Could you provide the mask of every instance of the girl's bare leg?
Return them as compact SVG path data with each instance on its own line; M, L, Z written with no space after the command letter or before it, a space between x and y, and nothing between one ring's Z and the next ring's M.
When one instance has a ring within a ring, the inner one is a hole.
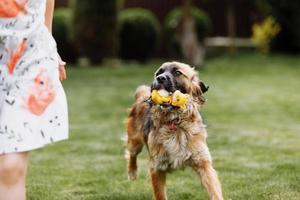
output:
M24 152L20 153L16 153L3 155L0 155L0 200L25 200L26 198L26 189L25 187L27 170L28 154L28 152Z

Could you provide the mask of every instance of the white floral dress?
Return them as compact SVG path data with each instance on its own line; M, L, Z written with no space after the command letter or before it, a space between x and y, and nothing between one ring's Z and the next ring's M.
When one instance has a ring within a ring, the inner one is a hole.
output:
M66 139L68 138L68 118L66 97L62 86L59 80L58 67L58 58L57 54L56 43L44 24L44 17L46 5L46 0L0 0L0 155L10 153L27 151L42 147L47 144Z

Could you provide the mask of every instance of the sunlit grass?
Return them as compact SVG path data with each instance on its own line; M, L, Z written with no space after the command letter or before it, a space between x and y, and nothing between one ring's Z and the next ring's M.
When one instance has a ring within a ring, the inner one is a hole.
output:
M209 136L208 143L214 159L214 165L218 172L223 186L225 198L234 200L247 199L257 200L262 199L278 200L283 199L295 200L300 198L300 59L295 57L275 56L268 57L249 54L232 57L227 56L215 59L208 60L204 69L200 71L200 77L211 87L206 96L208 100L202 112L208 127ZM80 199L137 200L151 199L151 189L147 169L147 156L144 152L139 159L140 172L138 181L132 182L127 181L126 168L126 163L123 156L123 145L121 138L126 130L123 123L126 113L126 109L131 105L135 88L141 84L150 84L154 71L160 63L152 63L145 66L125 66L121 68L93 68L87 69L69 68L69 79L64 84L69 103L70 123L70 139L66 141L32 152L30 162L28 182L28 199L55 200L67 199L74 200ZM168 177L168 189L169 199L175 200L192 199L209 199L200 185L199 180L191 170L175 172Z

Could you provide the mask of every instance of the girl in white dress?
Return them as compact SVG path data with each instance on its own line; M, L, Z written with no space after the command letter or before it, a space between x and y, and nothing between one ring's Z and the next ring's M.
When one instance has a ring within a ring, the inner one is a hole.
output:
M0 0L0 200L22 200L26 198L25 186L28 157L28 152L54 142L63 140L68 138L68 119L66 97L60 81L66 78L64 63L58 55L55 42L51 34L51 28L54 5L54 0Z

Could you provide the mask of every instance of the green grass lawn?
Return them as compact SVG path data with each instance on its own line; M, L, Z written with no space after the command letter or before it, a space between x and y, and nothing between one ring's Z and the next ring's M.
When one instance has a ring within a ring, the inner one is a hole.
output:
M208 60L204 70L200 70L200 78L211 87L206 96L208 100L202 112L208 127L208 143L214 160L214 164L221 180L225 199L240 200L258 200L262 199L277 200L300 200L300 59L295 57L275 56L266 57L253 54L247 54L234 57L227 56ZM60 200L64 199L73 200L85 199L90 200L150 200L152 196L147 167L147 155L144 151L139 158L139 177L137 181L128 182L126 172L126 163L123 156L124 148L121 139L125 132L124 120L126 116L126 109L131 105L135 88L141 84L150 84L153 72L161 63L153 63L142 66L128 64L121 68L93 68L87 69L69 68L68 73L69 79L64 84L69 104L70 130L70 139L32 152L30 160L29 173L27 184L29 200ZM167 180L169 200L199 199L209 199L206 193L192 170L188 169L170 174Z

